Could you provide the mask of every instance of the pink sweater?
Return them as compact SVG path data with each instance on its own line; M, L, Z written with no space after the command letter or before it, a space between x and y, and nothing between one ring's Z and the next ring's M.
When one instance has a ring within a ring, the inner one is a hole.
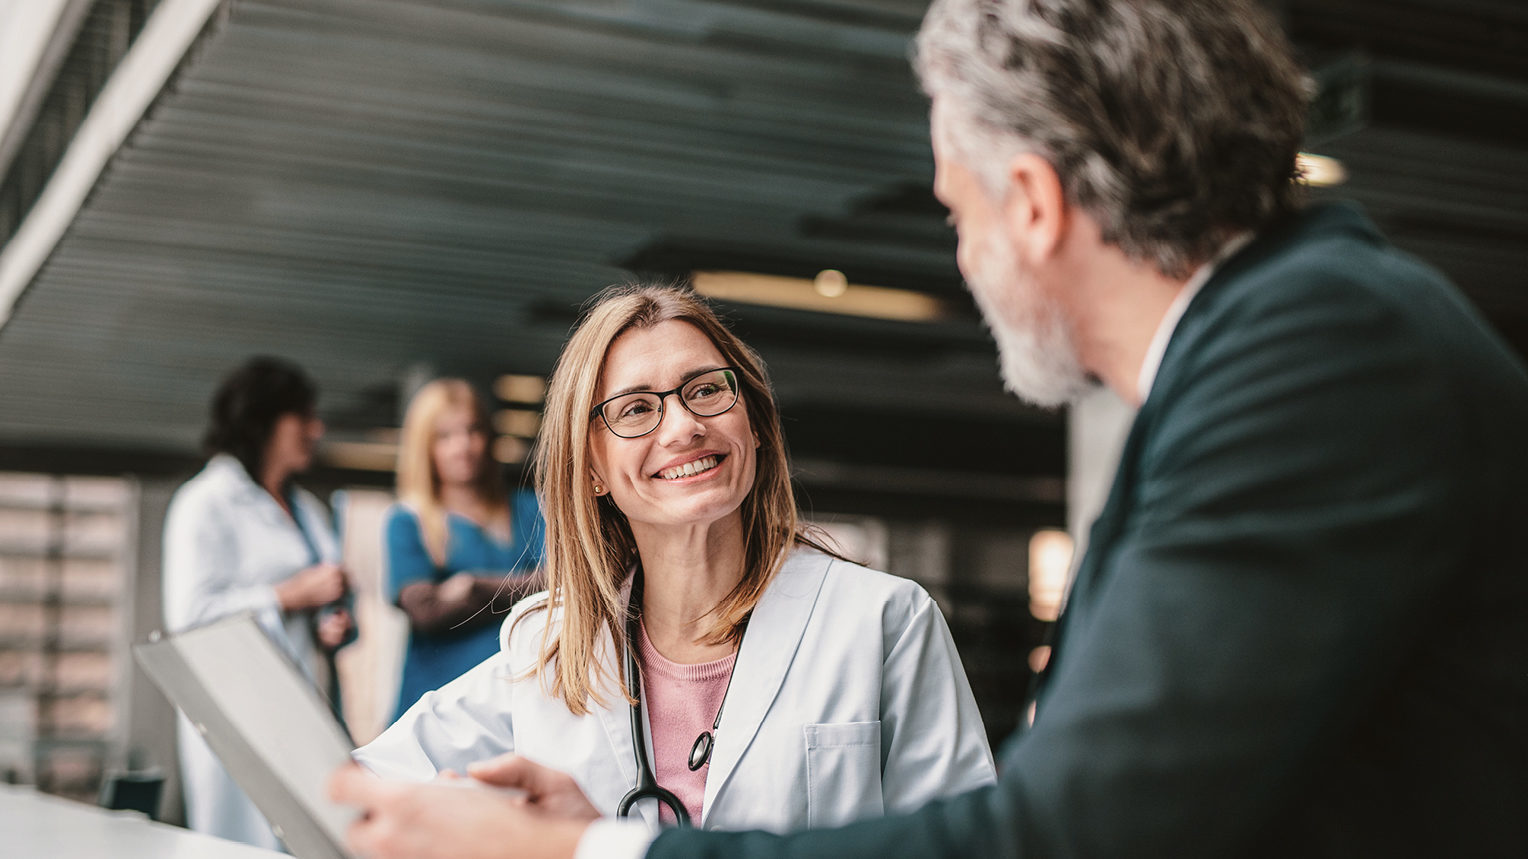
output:
M693 824L698 827L701 821L708 764L693 772L687 767L690 752L698 736L711 728L723 699L737 653L715 661L697 664L679 664L665 659L650 642L644 626L641 633L640 656L642 665L643 695L652 737L654 775L659 784L674 793L687 808ZM661 806L660 819L668 825L676 822L666 806Z

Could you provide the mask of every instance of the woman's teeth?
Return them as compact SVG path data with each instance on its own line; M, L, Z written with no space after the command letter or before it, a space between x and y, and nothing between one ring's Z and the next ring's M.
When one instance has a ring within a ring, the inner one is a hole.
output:
M716 467L718 460L716 456L707 456L687 463L661 471L658 476L666 481L690 476Z

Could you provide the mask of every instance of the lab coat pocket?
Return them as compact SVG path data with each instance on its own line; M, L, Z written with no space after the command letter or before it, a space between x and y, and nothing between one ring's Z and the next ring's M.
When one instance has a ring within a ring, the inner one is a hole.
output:
M880 768L881 760L880 721L829 724L809 724L804 726L807 776L807 826L812 827L835 826L857 819L884 814Z

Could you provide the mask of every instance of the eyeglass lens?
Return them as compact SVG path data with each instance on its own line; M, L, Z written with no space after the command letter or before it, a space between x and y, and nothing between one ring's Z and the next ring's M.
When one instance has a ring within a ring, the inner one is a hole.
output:
M711 417L725 412L735 404L738 394L735 373L728 369L717 369L702 374L688 381L676 391L664 392L637 392L613 399L601 405L601 414L606 424L616 435L629 438L644 435L657 427L661 419L664 398L669 393L678 393L684 407L697 417Z

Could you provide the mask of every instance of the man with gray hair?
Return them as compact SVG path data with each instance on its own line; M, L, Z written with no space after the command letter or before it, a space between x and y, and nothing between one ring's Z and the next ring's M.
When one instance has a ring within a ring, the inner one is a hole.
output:
M797 835L646 830L617 820L592 823L572 780L516 758L489 762L475 776L528 789L530 801L511 806L484 793L387 785L350 770L336 776L335 793L372 813L351 832L356 848L381 856L448 855L715 857L857 857L1528 855L1528 550L1516 532L1528 519L1528 371L1441 275L1390 247L1361 213L1347 206L1302 206L1295 174L1307 88L1282 34L1252 0L936 0L919 35L917 68L931 100L937 191L959 233L958 263L999 344L1004 381L1022 398L1059 406L1099 381L1139 408L1109 497L1091 535L1037 691L1035 720L1006 746L998 784L908 814Z

